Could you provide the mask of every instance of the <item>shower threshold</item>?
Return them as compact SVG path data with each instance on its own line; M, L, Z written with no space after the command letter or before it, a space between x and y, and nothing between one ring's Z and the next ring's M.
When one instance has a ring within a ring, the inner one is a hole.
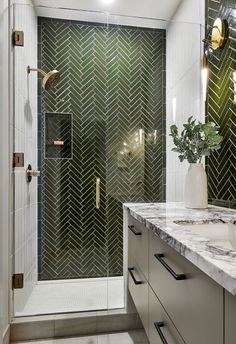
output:
M23 310L15 314L16 317L62 313L78 312L95 311L117 309L124 308L125 304L124 299L124 279L123 275L118 277L98 278L64 280L40 281L36 284Z

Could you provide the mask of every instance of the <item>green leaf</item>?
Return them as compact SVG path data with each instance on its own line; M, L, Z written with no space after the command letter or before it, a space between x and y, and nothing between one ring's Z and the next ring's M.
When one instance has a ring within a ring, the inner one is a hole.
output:
M187 120L187 122L183 124L183 128L179 136L179 129L175 124L170 127L171 132L170 134L173 138L173 140L175 147L171 150L177 153L182 153L178 156L181 162L185 160L191 163L199 162L204 155L209 156L212 152L220 149L223 138L219 133L219 127L215 123L211 122L206 123L202 123L198 121L196 125L196 119L193 119L193 116L190 116Z
M174 152L178 152L179 153L180 152L179 148L172 148L171 150Z
M176 125L172 125L170 128L172 136L173 135L178 135L178 130Z

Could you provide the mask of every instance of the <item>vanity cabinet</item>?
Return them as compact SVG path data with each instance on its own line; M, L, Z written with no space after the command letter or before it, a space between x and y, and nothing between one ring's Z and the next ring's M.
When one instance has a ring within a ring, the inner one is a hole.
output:
M128 244L129 256L129 284L129 290L136 306L151 344L161 344L165 343L172 344L224 344L223 332L224 334L223 325L224 289L206 275L157 236L136 220L131 216L129 216L129 240ZM225 344L231 344L234 342L229 341ZM236 311L233 316L236 320Z
M225 344L235 344L236 342L236 296L234 296L226 291L225 292Z
M190 344L214 344L222 344L223 336L223 288L221 287L187 260L154 234L149 232L150 237L149 246L149 282L158 297L186 342Z

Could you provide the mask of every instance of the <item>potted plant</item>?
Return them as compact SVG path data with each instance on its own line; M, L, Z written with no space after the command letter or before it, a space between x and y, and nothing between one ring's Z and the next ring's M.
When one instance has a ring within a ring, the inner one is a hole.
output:
M190 164L186 177L185 188L185 204L187 208L207 208L208 200L207 183L207 179L204 167L202 161L203 156L210 156L211 152L215 151L220 149L223 138L219 133L219 127L212 122L206 123L197 122L192 116L188 118L187 123L183 124L183 129L180 134L176 125L172 125L170 128L171 132L170 136L172 136L175 147L171 150L179 154L178 156L181 162L187 160Z

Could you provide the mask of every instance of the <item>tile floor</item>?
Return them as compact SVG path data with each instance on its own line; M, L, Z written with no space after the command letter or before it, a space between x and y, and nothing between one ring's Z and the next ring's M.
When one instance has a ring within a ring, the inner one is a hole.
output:
M91 336L87 336L74 338L53 339L47 340L32 341L22 342L18 342L18 344L148 344L148 340L144 330L133 330L133 331L113 333L100 335Z
M93 311L111 309L117 309L124 308L124 277L111 277L109 278L96 278L76 280L49 281L39 282L35 287L25 306L22 310L16 312L15 316L21 316L38 315L62 313Z

